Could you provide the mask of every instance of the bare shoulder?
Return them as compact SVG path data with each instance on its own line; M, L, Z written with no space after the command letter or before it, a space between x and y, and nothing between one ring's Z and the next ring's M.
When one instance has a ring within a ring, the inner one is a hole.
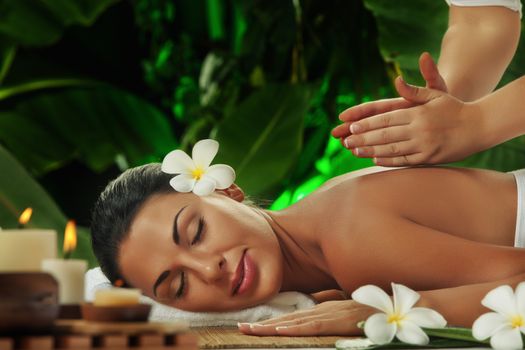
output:
M354 179L368 175L377 173L388 172L394 170L398 170L403 168L392 168L377 166L370 167L361 169L337 176L326 181L318 190L323 190L328 189L345 182Z

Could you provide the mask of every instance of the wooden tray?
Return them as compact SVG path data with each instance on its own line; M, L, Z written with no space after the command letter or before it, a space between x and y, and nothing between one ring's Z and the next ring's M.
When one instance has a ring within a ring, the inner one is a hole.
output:
M171 334L187 332L189 331L188 323L183 321L161 322L93 322L82 320L59 320L55 322L54 333L64 333L87 334L91 335L112 334L114 333L132 335L144 333L152 333Z
M93 349L120 350L136 349L161 350L167 349L176 350L198 350L197 336L190 332L186 324L182 322L144 323L97 323L80 320L60 320L55 322L55 326L48 334L30 335L0 335L0 350L71 350L76 349L89 350Z

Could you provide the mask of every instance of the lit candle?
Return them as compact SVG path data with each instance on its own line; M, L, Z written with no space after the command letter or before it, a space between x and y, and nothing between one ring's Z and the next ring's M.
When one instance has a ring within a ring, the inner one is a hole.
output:
M56 258L57 254L57 239L55 230L31 229L27 229L23 228L29 220L32 212L31 208L27 208L20 217L19 222L19 229L8 229L0 230L0 272L41 271L41 261L48 258Z
M102 289L95 292L93 304L96 306L124 306L135 305L139 303L139 299L141 295L141 291L139 289L117 288L111 288L109 289Z
M69 259L71 253L76 247L76 229L74 220L70 220L66 226L64 241L64 255L65 259L46 259L42 261L42 269L52 275L57 279L59 286L59 300L60 304L78 304L84 301L84 275L87 269L87 261L76 259Z

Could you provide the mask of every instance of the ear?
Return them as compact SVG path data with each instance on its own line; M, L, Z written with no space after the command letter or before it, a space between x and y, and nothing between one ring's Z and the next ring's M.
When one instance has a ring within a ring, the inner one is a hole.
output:
M240 187L235 184L232 184L229 188L225 189L216 190L217 193L225 195L236 201L241 202L245 199L244 193Z

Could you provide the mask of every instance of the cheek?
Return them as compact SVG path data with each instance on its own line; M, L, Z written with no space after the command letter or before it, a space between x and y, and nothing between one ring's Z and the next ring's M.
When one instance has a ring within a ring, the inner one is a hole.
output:
M259 276L258 277L259 281L258 282L257 297L261 299L268 299L272 297L280 291L282 285L283 273L283 259L278 246L277 242L268 242L264 246L256 247L250 251L254 260L258 263Z

